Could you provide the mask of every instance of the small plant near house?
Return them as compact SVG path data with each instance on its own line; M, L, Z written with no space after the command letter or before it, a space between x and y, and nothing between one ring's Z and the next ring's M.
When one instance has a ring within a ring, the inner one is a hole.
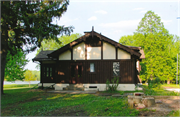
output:
M111 83L108 79L106 82L106 90L109 91L114 92L112 91L117 91L117 88L119 84L119 78L118 77L114 77L111 81Z

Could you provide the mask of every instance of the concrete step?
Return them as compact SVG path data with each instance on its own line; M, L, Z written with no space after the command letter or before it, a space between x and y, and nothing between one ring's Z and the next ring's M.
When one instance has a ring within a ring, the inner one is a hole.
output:
M84 88L69 88L65 87L67 88L63 88L63 90L67 90L80 91L84 91Z
M84 91L84 89L83 84L70 84L70 85L62 89L65 90L69 90L80 91Z

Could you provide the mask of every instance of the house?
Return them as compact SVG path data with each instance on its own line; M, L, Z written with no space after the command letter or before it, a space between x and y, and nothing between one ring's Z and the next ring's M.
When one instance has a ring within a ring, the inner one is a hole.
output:
M83 86L84 90L95 90L104 91L106 88L106 83L107 79L111 80L115 77L119 77L119 83L118 90L134 90L136 84L140 82L138 74L140 70L140 66L139 62L145 58L143 50L139 47L126 46L116 42L96 32L92 28L92 31L88 32L83 32L86 34L72 42L54 51L50 50L46 51L41 51L32 61L39 61L40 65L40 71L41 75L40 84L44 86L53 85L55 88L55 90L62 90L65 88L74 84L78 84Z

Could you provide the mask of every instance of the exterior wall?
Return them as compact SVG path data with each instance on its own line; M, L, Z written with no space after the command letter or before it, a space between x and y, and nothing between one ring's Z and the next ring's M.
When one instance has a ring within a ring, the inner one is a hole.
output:
M94 90L101 91L105 91L106 89L106 84L83 84L84 88L85 91ZM117 90L124 91L135 91L135 84L119 84ZM70 85L68 84L56 84L55 86L55 90L64 90L62 89L66 87ZM89 86L97 86L97 88L89 88Z
M85 91L92 90L105 91L106 89L106 84L83 84ZM134 91L135 89L135 84L119 84L117 90L126 91ZM97 86L97 88L89 88L89 86ZM111 83L110 85L112 85Z
M59 55L59 60L71 60L71 52L72 51L68 50Z
M57 71L55 77L56 78L55 81L57 83L69 83L69 82L71 75L71 65L74 64L82 64L83 69L82 74L82 83L87 83L96 84L101 83L99 84L106 83L107 79L111 80L112 79L114 78L113 73L113 62L119 62L120 66L119 71L120 69L119 76L119 83L126 84L133 84L135 83L134 76L135 76L133 71L135 70L135 67L133 67L133 61L131 60L91 60L83 61L85 60L70 61L66 60L68 61L59 61L55 66ZM90 72L90 63L94 63L95 72Z
M85 60L85 43L84 42L77 45L74 47L73 48L73 60Z
M101 47L87 47L87 60L100 59L101 59Z
M116 51L115 47L108 43L104 42L103 43L103 59L116 59L116 52L115 49Z
M128 53L120 49L118 49L118 59L131 59L131 55Z
M55 86L55 90L64 90L62 89L66 87L70 85L68 84L56 84Z

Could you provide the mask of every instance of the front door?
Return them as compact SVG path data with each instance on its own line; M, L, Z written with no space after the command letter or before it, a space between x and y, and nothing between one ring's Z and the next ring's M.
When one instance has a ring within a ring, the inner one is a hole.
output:
M82 83L83 81L82 80L82 76L83 70L82 63L71 63L70 69L71 67L70 71L71 70L70 72L72 74L70 75L70 79L69 83L72 84Z

